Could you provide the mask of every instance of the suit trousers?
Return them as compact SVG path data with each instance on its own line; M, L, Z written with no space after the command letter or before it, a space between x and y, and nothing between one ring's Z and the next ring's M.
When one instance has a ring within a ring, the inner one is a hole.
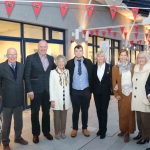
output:
M99 129L101 132L101 133L105 134L107 130L107 112L110 99L110 94L94 94L95 105L96 107L97 114L99 125Z
M50 116L49 112L50 110L49 93L45 91L41 93L34 93L34 98L35 99L31 100L31 116L32 130L32 134L35 136L39 136L40 134L40 128L39 117L40 105L42 108L42 130L43 134L46 134L50 132Z
M9 139L11 124L12 116L13 114L14 119L14 123L15 139L19 140L20 138L21 140L22 129L23 125L23 121L22 116L23 106L18 106L11 108L7 108L3 107L3 116L2 131L2 141L3 145L8 145L10 143L10 139Z
M65 110L65 104L63 107L63 110L56 110L52 111L54 112L54 122L55 134L65 133L66 127L66 122L67 114L67 110Z
M73 128L74 130L78 130L78 123L80 110L81 108L81 115L82 125L82 129L87 129L88 117L88 111L90 103L91 95L90 89L88 88L87 88L83 90L78 90L72 89L71 99L73 108L72 120L73 124Z
M150 113L136 111L138 112L136 112L137 116L137 123L139 131L139 133L142 137L142 139L147 140L149 140L150 134Z

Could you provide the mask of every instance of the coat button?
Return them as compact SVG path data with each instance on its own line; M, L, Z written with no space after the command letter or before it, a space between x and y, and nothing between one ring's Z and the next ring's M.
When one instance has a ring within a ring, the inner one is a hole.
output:
M138 80L137 78L136 81Z
M137 89L137 87L134 88Z
M136 98L136 96L133 97Z

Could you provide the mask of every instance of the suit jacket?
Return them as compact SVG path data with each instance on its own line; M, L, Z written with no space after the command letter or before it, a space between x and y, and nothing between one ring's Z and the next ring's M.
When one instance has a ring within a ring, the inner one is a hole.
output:
M88 73L88 79L91 93L92 91L92 77L93 69L93 65L90 59L84 58L83 64L84 63ZM73 79L74 70L75 66L74 59L72 59L68 61L66 67L69 71L70 77L70 89L72 89L72 85Z
M40 58L38 53L34 53L36 54L29 55L26 60L25 67L25 71L24 75L25 79L26 87L27 92L29 92L33 91L35 93L42 93L45 89L47 93L48 91L49 93L49 81L50 71L53 69L55 69L55 66L53 57L49 55L47 55L47 58L49 62L49 65L46 71L45 72Z
M10 108L17 106L22 106L24 102L24 86L23 81L24 69L24 65L18 62L16 62L17 66L17 76L16 80L15 80L13 75L8 64L8 61L5 62L0 64L0 79L2 82L2 86L1 90L2 94L2 101L3 107Z
M105 68L104 74L101 80L101 82L99 79L97 75L97 73L98 65L96 64L94 65L93 74L93 93L96 94L111 94L112 82L111 83L112 73L112 67L111 65L106 63Z

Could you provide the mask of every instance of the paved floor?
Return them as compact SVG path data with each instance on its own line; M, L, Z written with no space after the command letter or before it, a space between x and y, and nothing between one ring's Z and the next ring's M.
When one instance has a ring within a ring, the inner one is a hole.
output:
M38 144L34 144L32 141L31 127L30 114L30 110L25 110L23 114L24 122L23 132L22 136L30 143L26 146L23 146L19 144L17 144L13 142L14 139L13 122L12 120L12 126L10 138L11 140L10 147L11 145L12 150L144 150L148 147L150 147L150 144L141 145L137 145L136 143L137 142L132 140L132 139L136 134L137 136L137 130L134 135L131 135L131 139L130 142L124 144L123 137L118 137L117 135L118 131L119 133L118 120L117 101L112 97L111 98L112 100L110 101L108 113L108 129L106 138L102 140L98 137L97 138L96 133L98 129L98 123L97 118L94 101L92 99L91 102L89 112L89 124L88 122L89 127L88 128L90 132L90 137L84 137L84 136L81 131L81 122L79 122L79 125L80 129L79 129L77 137L73 138L70 137L70 133L72 129L72 118L71 120L72 109L68 109L68 113L66 133L66 139L62 139L58 140L54 139L53 141L49 141L44 137L42 133L41 133L40 137L40 141ZM52 109L51 112L51 134L54 135L53 114ZM40 114L40 119L41 117L41 112ZM0 147L1 150L3 148L1 147Z

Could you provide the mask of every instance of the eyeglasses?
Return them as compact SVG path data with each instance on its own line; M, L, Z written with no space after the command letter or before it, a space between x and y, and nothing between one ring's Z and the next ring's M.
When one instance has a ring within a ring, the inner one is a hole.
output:
M18 55L16 54L6 54L10 57L13 57L11 56L15 57Z

